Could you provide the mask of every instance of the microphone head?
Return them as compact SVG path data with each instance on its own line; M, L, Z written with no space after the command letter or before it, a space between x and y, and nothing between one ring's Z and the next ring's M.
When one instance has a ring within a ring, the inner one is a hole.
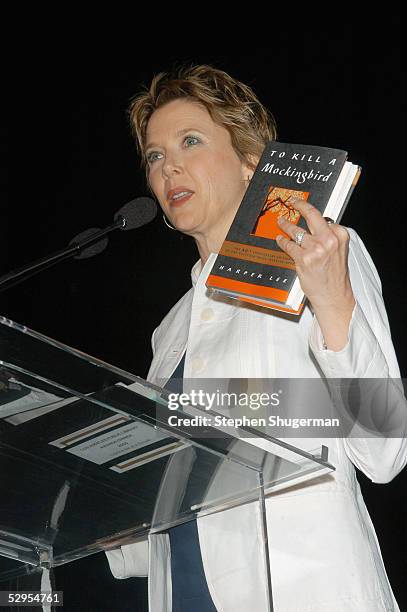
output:
M114 216L114 221L123 220L123 225L119 228L126 231L128 230L135 229L148 223L154 219L157 213L157 206L154 200L148 197L139 197L134 199L123 206L118 210Z
M74 259L85 259L90 258L102 252L107 247L109 239L106 237L102 237L101 239L86 247L87 246L82 247L80 251L74 257ZM85 230L73 238L69 243L70 246L74 246L84 240L90 237L94 234L100 231L100 228L90 228Z

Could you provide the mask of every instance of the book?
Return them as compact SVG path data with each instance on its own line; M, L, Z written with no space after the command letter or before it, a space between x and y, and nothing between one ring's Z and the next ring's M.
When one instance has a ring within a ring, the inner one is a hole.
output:
M347 151L326 147L270 141L266 146L256 168L220 251L207 278L206 286L216 292L224 293L233 298L297 315L302 312L305 301L293 260L277 245L276 238L278 234L288 236L277 223L280 215L307 231L305 219L287 202L291 195L310 202L325 216L339 222L361 173L361 167L347 160Z

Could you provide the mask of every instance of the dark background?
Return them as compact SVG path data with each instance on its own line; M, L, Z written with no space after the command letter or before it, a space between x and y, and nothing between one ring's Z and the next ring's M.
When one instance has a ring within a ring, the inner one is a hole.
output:
M262 47L216 51L170 51L168 46L145 46L145 53L127 53L114 60L110 53L89 52L74 57L68 52L52 58L52 51L34 60L28 52L17 74L19 88L13 101L20 114L11 128L11 141L17 152L17 174L10 179L10 200L3 199L2 214L1 274L64 246L76 234L89 227L108 225L117 209L135 196L148 194L128 129L125 111L130 97L157 72L170 69L174 62L210 63L250 85L276 116L279 140L343 148L349 151L350 160L363 166L362 176L341 222L359 232L376 264L380 274L394 342L403 377L407 375L407 350L405 338L406 293L403 231L407 231L404 197L399 186L404 175L404 158L401 153L401 83L400 38L387 37L385 48L376 44L374 35L367 46L359 46L359 35L348 25L333 37L332 33L276 34ZM132 232L114 232L107 250L91 260L62 263L0 296L2 314L63 342L144 377L151 359L150 334L169 309L190 286L190 268L197 258L193 241L165 228L160 214L151 225ZM113 580L103 555L96 555L55 570L57 587L65 592L65 611L145 610L146 583L145 579ZM388 574L402 611L407 609L407 596L404 583L406 548L405 528L407 475L405 471L387 485L375 485L359 474L365 500L377 531Z

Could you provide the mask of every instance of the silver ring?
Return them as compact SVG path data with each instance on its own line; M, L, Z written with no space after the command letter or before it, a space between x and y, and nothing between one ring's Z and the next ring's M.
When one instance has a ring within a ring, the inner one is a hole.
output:
M298 246L302 246L301 245L305 236L307 232L303 230L302 231L298 231L295 235L294 241Z

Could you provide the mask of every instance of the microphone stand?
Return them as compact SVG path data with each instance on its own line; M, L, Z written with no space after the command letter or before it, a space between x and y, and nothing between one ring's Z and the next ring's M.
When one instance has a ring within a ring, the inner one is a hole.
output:
M47 268L69 258L77 255L83 247L95 242L117 228L124 229L127 223L126 218L122 215L118 214L113 223L105 228L101 229L77 242L74 239L71 244L64 248L59 250L48 256L39 259L27 265L12 271L0 277L0 292L5 290L25 280Z

